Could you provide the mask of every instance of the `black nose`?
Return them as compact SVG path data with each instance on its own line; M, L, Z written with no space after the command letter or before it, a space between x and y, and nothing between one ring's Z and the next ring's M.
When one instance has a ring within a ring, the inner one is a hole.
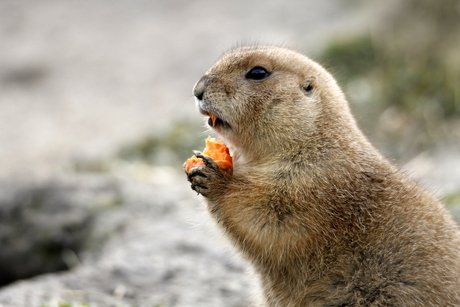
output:
M209 78L207 76L203 76L196 84L194 87L193 91L194 95L198 100L202 100L204 95L207 83Z

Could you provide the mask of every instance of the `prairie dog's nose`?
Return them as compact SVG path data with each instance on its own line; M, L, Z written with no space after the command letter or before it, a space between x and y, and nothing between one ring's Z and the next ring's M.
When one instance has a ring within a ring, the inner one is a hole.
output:
M194 95L198 100L202 100L203 98L207 83L208 83L209 77L205 76L203 76L195 85L193 91Z

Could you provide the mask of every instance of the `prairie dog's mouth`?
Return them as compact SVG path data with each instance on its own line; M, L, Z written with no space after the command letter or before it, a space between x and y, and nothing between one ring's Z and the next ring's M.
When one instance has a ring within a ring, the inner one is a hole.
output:
M230 124L220 117L217 114L207 110L208 109L203 107L201 101L197 101L198 111L202 114L209 117L209 118L207 122L210 127L214 129L229 129L231 128Z
M212 113L208 112L209 113L205 114L209 116L208 123L209 126L215 129L224 128L230 128L230 125L225 121L220 118L216 115Z

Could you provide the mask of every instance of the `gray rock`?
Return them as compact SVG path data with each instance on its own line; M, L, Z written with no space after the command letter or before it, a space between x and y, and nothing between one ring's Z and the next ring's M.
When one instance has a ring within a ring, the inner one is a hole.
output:
M229 253L230 249L222 239L213 235L219 232L212 229L199 199L188 187L185 178L179 177L174 184L148 184L118 181L101 177L79 177L75 178L64 178L38 183L30 183L10 194L10 199L40 199L29 195L40 195L44 205L27 219L40 232L44 229L49 229L52 235L45 237L60 242L72 242L64 246L79 246L69 258L80 264L67 271L48 274L17 282L0 289L0 306L51 306L61 302L78 304L83 303L96 306L246 306L250 296L249 280L244 271L245 266ZM33 245L28 248L30 257L39 249L39 239L32 239ZM33 201L22 201L20 206L22 211L32 207ZM77 230L73 235L66 232L68 225L72 225ZM18 263L29 263L25 255Z
M0 284L5 284L15 280L50 272L63 270L74 265L77 258L90 242L94 219L97 213L98 206L97 202L100 195L109 193L115 198L117 194L117 188L114 182L87 179L83 180L52 180L44 182L38 182L19 180L11 180L0 182L0 241L2 247L0 251Z

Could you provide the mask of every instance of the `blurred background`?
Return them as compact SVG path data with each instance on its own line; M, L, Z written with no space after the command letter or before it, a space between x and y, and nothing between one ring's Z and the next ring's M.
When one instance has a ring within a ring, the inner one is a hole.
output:
M299 50L322 64L336 77L349 99L353 112L366 135L383 154L436 194L456 216L460 216L460 0L352 1L287 1L131 0L60 1L1 0L0 5L0 283L0 306L244 306L249 301L253 280L245 274L246 267L212 228L196 195L190 190L181 166L193 149L202 149L207 134L202 117L196 112L192 92L193 85L226 50L245 43L276 44Z

